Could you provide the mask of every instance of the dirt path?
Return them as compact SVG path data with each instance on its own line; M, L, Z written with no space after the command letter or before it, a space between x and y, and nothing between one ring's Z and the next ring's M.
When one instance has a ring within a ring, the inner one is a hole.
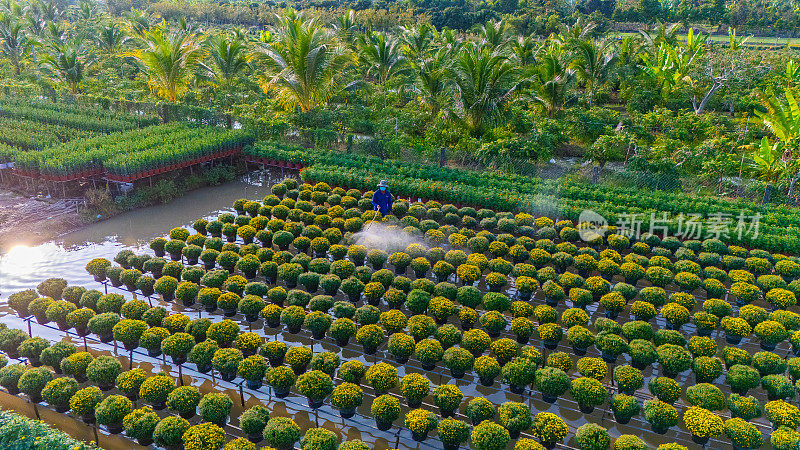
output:
M48 240L63 233L80 227L82 223L74 205L63 200L56 200L29 198L0 188L0 252L18 244L34 244Z

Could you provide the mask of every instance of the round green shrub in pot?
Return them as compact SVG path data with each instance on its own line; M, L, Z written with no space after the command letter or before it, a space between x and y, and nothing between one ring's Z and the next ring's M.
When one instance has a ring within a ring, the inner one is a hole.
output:
M239 364L237 372L246 382L249 389L255 390L261 388L268 366L266 360L261 355L252 355L243 359Z
M78 391L70 398L70 408L74 414L81 416L83 421L88 424L94 423L96 419L95 413L96 407L103 399L101 390L97 387L91 386Z
M651 425L653 431L660 434L664 434L672 427L678 424L678 415L677 411L673 406L656 399L644 401L644 412L645 418Z
M449 368L452 377L458 379L463 377L465 373L473 368L475 361L475 357L468 351L460 347L451 347L444 352L443 358L445 365Z
M534 380L536 365L529 358L523 357L517 357L505 365L502 369L503 380L508 383L512 392L519 393L523 392L528 385Z
M240 350L232 348L222 348L215 352L211 362L214 369L220 372L221 378L226 381L232 381L236 376L239 365L244 358Z
M614 443L614 450L648 450L648 446L643 440L638 437L633 435L623 434L618 437ZM688 450L686 447L675 444L663 444L657 448L659 450Z
M133 410L133 403L127 397L119 395L110 395L98 404L95 409L95 415L97 423L101 425L105 425L111 434L119 434L122 430L123 418Z
M363 390L356 384L344 382L334 388L331 395L331 404L340 411L340 415L344 418L350 418L355 414L355 410L362 404L363 398Z
M387 339L383 330L379 325L372 324L360 326L356 334L356 339L359 344L361 344L366 354L372 354L376 352L378 347Z
M436 387L433 392L434 403L440 410L442 417L448 417L453 415L460 405L463 398L463 395L461 391L457 386L449 384L441 385Z
M754 425L741 418L733 418L725 421L723 427L726 434L735 448L743 449L757 449L762 447L764 441L759 429Z
M119 374L116 379L115 383L120 392L133 401L137 400L141 386L144 381L147 377L147 373L142 369L137 368Z
M67 315L77 309L76 305L74 303L64 300L60 300L52 303L46 308L45 313L46 318L51 322L55 322L58 326L60 330L65 331L70 328L66 319Z
M295 384L295 386L300 393L308 398L309 406L313 408L319 408L322 404L324 400L333 390L333 384L329 375L319 370L312 370L312 371L299 376Z
M535 386L542 394L543 400L549 403L554 403L570 386L570 381L569 377L563 370L552 367L544 367L536 370L535 377Z
M508 430L512 439L516 439L522 431L529 429L533 423L532 420L530 408L521 403L513 402L504 402L498 409L498 422Z
M606 402L607 392L601 383L597 379L586 377L582 377L572 380L570 387L570 393L579 405L582 412L589 413L597 406L601 405Z
M562 441L566 436L568 432L568 428L562 419L554 414L546 412L540 412L535 416L532 427L534 435L547 447L551 447L555 444Z
M226 438L224 430L218 426L212 423L202 423L191 427L182 435L185 450L206 450L211 448L218 449L225 443Z
M672 344L662 344L657 349L658 360L664 369L666 375L673 377L690 368L692 360L692 355L685 348Z
M577 428L575 440L581 450L607 450L611 443L611 439L606 428L605 428L593 423L587 423Z
M147 377L141 385L139 395L141 399L150 403L155 410L165 409L168 396L175 388L175 381L166 374L160 373L155 376Z
M95 258L90 261L86 266L86 270L94 277L95 281L100 282L104 281L106 278L106 270L111 266L111 262L104 258ZM163 244L161 247L163 257Z
M0 371L0 384L12 395L16 395L19 393L18 382L20 378L25 371L25 367L20 364L13 364L3 367Z
M368 384L374 389L376 393L380 395L384 394L397 385L399 379L397 369L392 365L385 363L378 363L370 367L365 374L365 378Z
M61 341L63 342L58 342L49 347L45 348L40 355L40 359L42 364L52 367L55 373L58 374L62 373L60 366L61 361L65 358L73 354L77 351L75 346L71 343Z
M183 436L190 427L189 423L186 419L179 417L169 416L159 421L153 432L153 441L158 445L164 447L171 447L181 445L183 442Z
M296 378L295 372L289 368L284 366L278 366L273 368L267 373L266 378L267 383L274 389L275 395L279 398L283 398L287 396L291 387L295 384Z
M205 395L199 403L198 408L200 414L204 422L210 422L222 427L226 424L233 404L229 396L224 393L210 393Z
M149 407L145 407L134 410L125 416L123 420L123 427L127 436L138 441L140 445L146 446L152 443L153 434L157 425L160 420L157 414ZM184 436L184 443L186 441Z
M309 450L336 450L338 438L337 434L331 431L321 427L308 429L302 439L300 440L301 448Z
M313 353L310 348L302 346L294 346L288 350L286 357L286 361L297 374L300 374L306 371L308 365L313 357Z
M471 439L473 447L477 450L496 450L506 448L510 440L510 434L502 425L486 420L475 426L471 434Z
M53 299L49 297L40 297L34 299L29 303L28 308L29 312L36 318L37 322L41 324L45 324L50 323L46 315L46 311L49 306L54 303Z
M47 382L41 392L41 396L46 402L54 407L57 412L65 413L69 408L69 402L71 398L79 389L78 383L73 378L67 377L60 377Z
M63 279L59 278L50 278L43 281L37 286L37 290L42 296L49 297L55 300L59 300L62 298L62 294L63 290L67 287L67 281Z
M287 450L293 448L295 442L300 439L300 428L292 419L285 417L274 417L268 421L263 433L267 444L279 450Z
M729 367L725 377L726 382L731 388L733 392L745 396L749 389L755 388L759 386L761 380L758 371L752 367L741 364L736 364L730 367Z
M198 371L202 373L208 373L212 368L213 356L219 348L215 341L211 339L208 339L195 345L191 350L188 356L188 361L196 365Z
M405 426L412 432L412 438L416 441L424 441L427 437L428 433L436 428L438 421L436 415L429 411L424 409L416 409L407 413L404 422Z
M40 357L42 352L50 346L48 341L46 339L39 337L32 337L26 339L19 344L17 348L17 352L19 355L28 359L31 366L37 367L41 365Z
M197 407L201 400L202 396L197 388L193 386L182 386L176 388L167 395L166 405L169 409L179 413L182 418L189 419L195 416L197 411Z
M254 443L260 442L263 438L263 431L270 418L268 409L261 405L255 405L242 413L239 419L240 421L240 427L250 441Z
M147 324L142 320L123 319L115 324L112 329L113 335L115 340L122 343L126 350L132 351L139 346L141 337L148 328Z
M216 322L209 326L207 333L207 337L213 340L222 348L226 348L230 346L239 334L240 329L237 323L227 319L220 322Z
M178 286L178 280L173 277L165 275L158 279L154 285L153 288L156 293L160 294L165 301L172 301L174 298L176 290Z
M618 387L620 392L632 395L637 390L644 386L644 378L642 372L640 370L628 365L622 365L615 368L613 374L613 378Z
M768 351L774 350L778 343L782 342L789 337L789 333L783 325L778 322L771 320L766 320L759 323L754 327L753 331L761 340L761 348Z
M376 425L379 430L385 431L391 428L393 422L399 418L401 410L399 399L389 394L385 394L379 396L373 400L371 407L371 412L376 421Z
M97 384L102 390L107 391L114 387L117 377L122 371L122 366L118 359L110 356L99 356L90 363L87 368L86 373L89 380Z
M609 403L614 414L616 421L621 424L625 424L629 422L631 418L639 413L641 407L635 397L623 394L618 394L611 398Z
M468 402L465 411L465 415L471 419L473 425L477 425L485 420L493 420L497 412L493 403L484 397L475 397Z
M684 413L683 418L684 424L687 429L692 435L693 441L701 445L705 445L711 437L715 437L721 435L724 430L724 424L721 418L710 411L696 406L694 406L687 409Z

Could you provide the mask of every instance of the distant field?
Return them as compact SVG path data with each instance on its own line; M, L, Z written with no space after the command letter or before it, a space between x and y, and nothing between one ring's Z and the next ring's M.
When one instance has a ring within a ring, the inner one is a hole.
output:
M751 46L776 45L780 46L791 45L800 45L800 38L796 38L753 36L747 41L746 45ZM729 37L726 35L712 35L709 40L716 42L721 42L725 43L729 42ZM624 37L638 35L638 33L628 32L621 32L618 34Z

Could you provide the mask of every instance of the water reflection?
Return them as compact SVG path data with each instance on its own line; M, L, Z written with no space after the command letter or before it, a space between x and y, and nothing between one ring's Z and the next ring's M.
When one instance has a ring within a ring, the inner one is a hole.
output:
M241 198L262 198L268 194L271 185L292 173L278 171L254 172L224 185L196 190L171 203L149 207L126 213L63 235L51 242L32 246L22 244L12 245L6 253L0 255L0 298L5 299L12 293L25 289L33 288L44 279L52 277L66 278L70 285L90 286L93 282L91 276L85 272L85 264L93 258L102 257L110 259L121 250L128 249L141 252L154 237L166 235L175 226L188 226L198 218L215 216L224 211L230 211L234 200Z

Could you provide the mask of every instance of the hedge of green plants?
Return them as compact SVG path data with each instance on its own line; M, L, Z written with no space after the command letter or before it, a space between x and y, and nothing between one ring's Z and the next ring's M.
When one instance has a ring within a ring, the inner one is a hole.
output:
M704 230L714 229L721 214L728 219L723 228L728 231L721 238L727 242L769 250L800 254L800 213L797 209L780 205L758 205L748 201L732 201L715 197L695 197L680 193L639 190L632 192L628 189L605 186L594 186L562 179L544 180L510 174L437 167L397 160L386 160L375 157L301 148L268 142L261 142L245 149L245 154L257 159L291 161L308 167L303 174L305 181L324 182L346 188L372 189L380 179L388 179L395 194L464 204L501 211L523 212L578 221L581 212L590 209L602 215L613 225L619 222L623 215L637 214L643 230L648 230L652 213L658 222L654 225L667 227L672 235L679 230L679 215L698 214L702 216L700 223ZM755 214L760 214L758 236L754 236L751 230L739 236L738 221L741 214L748 228ZM661 220L665 211L668 215L666 223Z
M40 151L16 153L13 157L15 168L21 171L40 173L44 175L59 176L85 173L104 172L108 175L124 177L167 167L176 167L182 164L195 163L202 159L230 152L252 142L252 138L247 133L237 130L226 130L214 127L194 127L184 124L167 124L75 141Z
M65 126L15 118L0 116L0 142L15 147L27 150L39 150L76 139L83 139L98 135L92 131Z
M55 103L44 101L34 101L27 99L4 98L0 103L0 116L15 119L22 119L46 124L55 125L99 133L108 133L145 127L159 123L158 117L153 116L123 113L66 103Z
M43 422L35 420L7 411L0 411L0 444L5 448L10 448L22 450L86 450L98 448L74 439L65 433L55 429Z
M796 383L800 376L800 320L795 303L800 291L800 263L797 258L727 244L715 239L681 241L647 234L635 242L610 231L585 243L574 222L448 204L395 202L392 215L381 217L371 210L370 193L286 180L260 201L236 200L233 212L193 223L192 229L177 228L150 243L155 256L122 251L112 259L92 259L85 268L95 279L188 307L204 307L209 319L194 319L115 294L78 290L55 278L9 298L9 305L23 316L119 343L127 349L145 348L153 357L163 353L180 365L187 361L199 372L217 371L223 380L242 380L250 390L270 386L276 394L305 396L312 407L326 401L347 418L358 405L369 405L378 427L405 426L417 440L435 432L445 444L463 443L471 433L473 448L482 448L489 435L552 444L569 438L590 443L602 430L589 427L574 430L548 415L514 403L497 405L463 397L456 381L438 386L425 376L428 370L447 370L453 379L498 386L514 395L530 393L586 413L596 408L611 413L620 425L633 419L659 433L678 429L680 441L712 439L758 449L766 439L776 448L790 448L800 423ZM372 225L414 243L380 250L353 242L355 234ZM10 332L0 332L0 349L44 362L42 345ZM102 384L107 364L70 355L58 365L65 374L82 373L85 367L91 380ZM337 351L313 352L309 344L319 340L377 355L379 363L368 365L345 358ZM119 390L135 392L154 406L171 403L162 390L143 390L134 375L116 382ZM304 337L307 346L264 341L259 325ZM764 415L777 429L771 435L758 418ZM451 416L474 425L472 431L446 419ZM629 444L636 438L620 435L618 445ZM415 368L404 375L396 369L404 365ZM736 418L722 421L726 410Z

